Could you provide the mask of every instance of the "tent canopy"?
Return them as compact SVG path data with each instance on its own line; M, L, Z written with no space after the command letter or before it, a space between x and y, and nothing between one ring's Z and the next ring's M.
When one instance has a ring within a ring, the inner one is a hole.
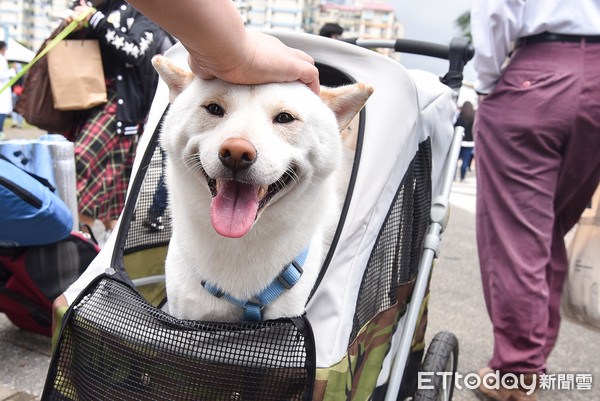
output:
M7 44L7 48L5 56L8 61L15 61L23 63L28 63L35 57L35 53L29 49L22 45L12 38L8 38Z

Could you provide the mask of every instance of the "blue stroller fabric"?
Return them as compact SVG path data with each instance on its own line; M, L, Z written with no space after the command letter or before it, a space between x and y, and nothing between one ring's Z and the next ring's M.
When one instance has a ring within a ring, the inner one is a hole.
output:
M70 234L73 223L73 217L71 212L64 202L53 192L54 188L45 180L21 169L3 157L0 157L0 212L0 245L5 247L43 245L51 243L64 239Z

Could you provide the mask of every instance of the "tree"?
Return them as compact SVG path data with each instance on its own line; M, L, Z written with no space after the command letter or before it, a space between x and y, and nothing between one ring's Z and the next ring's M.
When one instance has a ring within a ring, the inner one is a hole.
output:
M468 38L472 39L470 27L470 11L468 10L463 13L456 18L455 22L455 26L460 29L460 34L463 36L470 37Z

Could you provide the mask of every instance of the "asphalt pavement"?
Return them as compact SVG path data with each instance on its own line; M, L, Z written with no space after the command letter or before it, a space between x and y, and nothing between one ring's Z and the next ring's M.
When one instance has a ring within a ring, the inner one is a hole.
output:
M469 173L464 182L455 182L452 192L449 224L442 237L441 252L435 265L432 279L427 337L428 343L438 331L449 331L455 334L459 341L458 373L463 377L455 383L461 388L455 388L454 400L475 400L479 399L464 379L475 373L487 363L492 351L492 328L487 316L481 288L474 228L475 188L474 173ZM39 400L41 394L50 358L51 346L49 338L20 330L9 322L4 314L0 314L0 400L23 401ZM593 380L600 380L600 334L563 320L557 345L548 362L548 374L557 377L578 377L585 375ZM600 400L600 386L593 382L591 390L575 389L569 390L559 389L557 384L540 392L539 400ZM20 137L34 138L40 135L40 131L4 129L9 138Z

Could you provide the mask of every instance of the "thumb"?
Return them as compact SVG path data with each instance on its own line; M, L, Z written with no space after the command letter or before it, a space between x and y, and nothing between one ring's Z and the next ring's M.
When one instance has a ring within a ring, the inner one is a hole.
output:
M213 73L208 70L203 66L197 63L196 59L190 55L188 55L188 63L192 72L197 76L202 79L203 79L207 80L216 78L216 77Z

